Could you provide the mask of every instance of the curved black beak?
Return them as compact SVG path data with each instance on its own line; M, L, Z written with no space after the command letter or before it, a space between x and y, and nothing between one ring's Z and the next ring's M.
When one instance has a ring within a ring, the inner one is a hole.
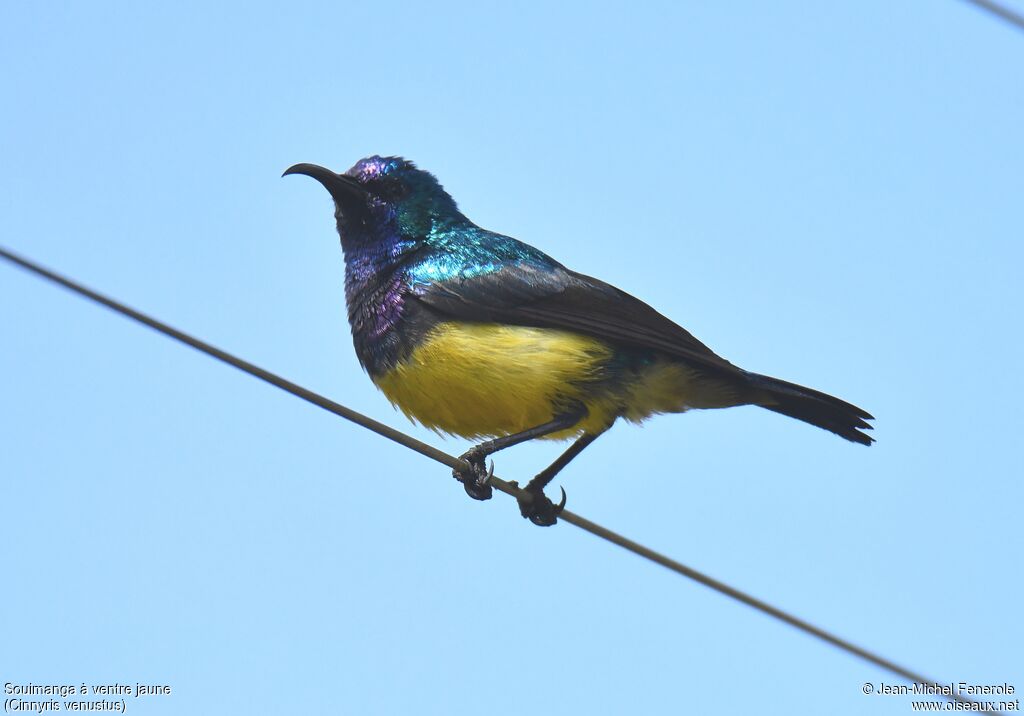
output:
M302 174L315 179L325 187L340 208L345 209L357 209L365 206L370 193L361 186L357 180L346 175L335 173L321 166L307 163L301 163L289 167L282 175Z

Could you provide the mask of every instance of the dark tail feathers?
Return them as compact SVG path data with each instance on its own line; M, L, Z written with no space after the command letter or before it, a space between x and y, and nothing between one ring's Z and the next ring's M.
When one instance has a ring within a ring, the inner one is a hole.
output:
M825 393L767 376L750 373L751 383L762 394L756 403L767 409L808 423L832 432L848 440L869 446L875 440L861 431L873 429L867 421L874 417L860 408Z

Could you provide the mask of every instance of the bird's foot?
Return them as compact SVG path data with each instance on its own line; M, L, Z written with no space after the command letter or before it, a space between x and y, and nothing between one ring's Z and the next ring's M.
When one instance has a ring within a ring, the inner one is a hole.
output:
M522 489L525 494L517 497L522 516L528 519L534 524L540 526L551 526L557 523L557 518L564 509L566 502L566 495L564 489L560 489L562 494L560 503L556 505L543 493L543 488L529 485Z
M491 499L493 492L490 482L494 469L493 460L489 467L486 464L486 456L471 448L459 458L469 464L469 469L453 469L453 477L461 482L467 494L474 499L479 500Z

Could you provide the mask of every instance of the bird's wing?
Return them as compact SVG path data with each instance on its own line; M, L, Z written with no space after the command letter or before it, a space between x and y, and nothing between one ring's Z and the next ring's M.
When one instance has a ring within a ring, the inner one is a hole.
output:
M507 262L492 272L466 278L458 277L413 288L414 297L438 314L452 319L476 322L491 322L574 331L622 345L666 353L718 373L735 377L746 376L745 372L717 355L687 331L640 300L604 282L564 268L530 261Z

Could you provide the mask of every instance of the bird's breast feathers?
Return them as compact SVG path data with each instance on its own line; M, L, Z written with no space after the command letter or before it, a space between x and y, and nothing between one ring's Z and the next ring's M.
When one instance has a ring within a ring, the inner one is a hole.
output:
M562 439L586 432L600 432L621 416L637 421L654 413L685 410L685 395L690 379L687 369L674 361L645 361L641 369L623 364L622 357L606 342L574 332L521 326L453 321L438 324L393 368L372 378L388 399L409 417L436 431L472 438L506 435L541 425L574 404L584 404L588 411L587 417L572 429L548 437Z

